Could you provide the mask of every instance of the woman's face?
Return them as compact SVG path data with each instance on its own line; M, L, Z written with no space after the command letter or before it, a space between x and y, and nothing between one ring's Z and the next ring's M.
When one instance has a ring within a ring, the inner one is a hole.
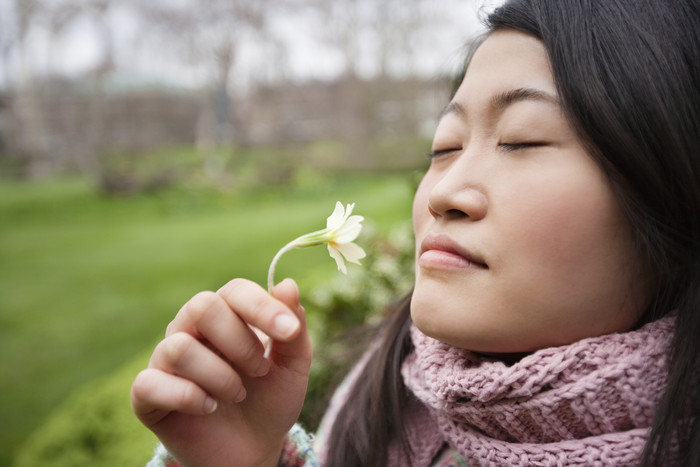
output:
M560 107L546 52L539 40L519 32L505 30L492 33L474 54L465 77L452 102L445 109L434 138L431 165L417 191L413 209L414 228L416 239L416 281L411 308L413 321L424 333L447 343L479 352L514 353L570 343L580 339L628 329L638 321L645 304L640 269L633 253L630 233L606 176L583 147Z

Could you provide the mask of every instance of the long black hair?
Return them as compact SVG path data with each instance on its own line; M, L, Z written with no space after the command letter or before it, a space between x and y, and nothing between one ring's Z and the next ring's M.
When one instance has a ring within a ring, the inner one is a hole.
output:
M673 311L678 316L670 355L667 388L657 411L641 464L663 465L672 451L679 451L681 465L700 465L700 222L700 1L688 0L510 0L487 17L488 30L515 29L540 39L547 51L562 105L582 141L607 175L628 220L638 254L646 273L650 302L641 322L649 322ZM398 439L407 455L411 453L401 429L401 411L408 396L400 377L400 363L411 348L408 332L410 317L407 298L382 329L376 357L370 360L333 428L330 438L329 465L384 466L390 441Z

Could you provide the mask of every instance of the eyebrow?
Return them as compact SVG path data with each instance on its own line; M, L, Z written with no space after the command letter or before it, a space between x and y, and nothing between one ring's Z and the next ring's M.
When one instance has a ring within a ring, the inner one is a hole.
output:
M541 101L559 106L560 104L559 99L554 95L544 91L532 88L517 88L497 94L491 99L489 104L491 109L498 111L502 111L508 106L520 101L529 100Z
M560 102L556 96L548 92L532 88L518 88L506 91L497 94L489 100L489 109L494 113L498 113L502 112L509 106L517 102L528 100L538 101L553 104L559 106ZM461 116L466 116L467 112L463 106L455 101L451 101L439 114L439 119L442 119L446 114L455 113Z

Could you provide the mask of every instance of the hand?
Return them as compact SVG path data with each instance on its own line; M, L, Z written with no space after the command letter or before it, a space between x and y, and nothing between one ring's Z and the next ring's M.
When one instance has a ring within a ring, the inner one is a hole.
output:
M242 279L234 279L216 292L201 292L186 303L168 327L165 339L157 345L147 368L136 377L131 390L132 408L138 418L158 436L168 450L187 466L276 465L285 435L298 418L306 391L312 352L303 308L300 304L298 288L290 278L276 286L270 295L255 283ZM263 357L264 346L253 327L274 338L269 360Z

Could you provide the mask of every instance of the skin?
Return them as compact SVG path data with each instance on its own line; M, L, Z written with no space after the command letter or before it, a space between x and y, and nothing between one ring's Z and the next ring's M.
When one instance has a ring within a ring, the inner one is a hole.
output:
M413 211L416 251L416 281L411 310L414 322L426 334L453 345L484 353L519 353L571 343L584 338L630 329L639 319L646 303L632 246L631 237L617 201L602 170L584 148L560 107L546 52L539 40L519 32L505 30L492 33L476 51L461 85L441 119L434 138L431 165L417 191Z
M296 283L288 279L277 285L271 295L255 283L242 279L234 279L216 292L201 292L185 304L167 328L166 337L155 349L147 369L137 375L131 390L132 408L140 421L156 434L171 453L188 466L276 466L284 437L298 417L305 395L312 354L310 341ZM269 361L263 358L264 348L260 338L249 326L254 326L275 339ZM208 403L217 402L215 410Z
M524 352L632 327L640 316L644 301L627 227L606 178L581 145L559 108L546 54L538 41L515 31L494 32L477 50L461 87L442 118L434 140L435 156L416 194L413 217L417 243L416 282L411 311L415 323L424 333L451 344L477 351L496 353ZM286 434L300 413L307 386L312 350L296 283L286 279L269 293L253 282L236 278L215 292L200 292L182 307L153 353L148 368L139 373L131 387L132 408L138 418L157 435L169 451L188 466L275 466ZM264 358L263 340L252 328L256 328L274 339L269 361ZM493 104L494 97L523 87L529 90ZM530 146L505 146L514 143Z

